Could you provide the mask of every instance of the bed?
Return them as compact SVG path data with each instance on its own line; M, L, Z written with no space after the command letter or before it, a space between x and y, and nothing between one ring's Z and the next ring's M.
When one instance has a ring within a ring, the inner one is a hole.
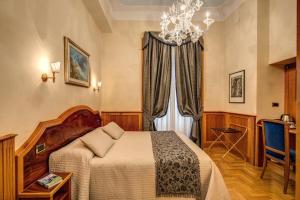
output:
M158 197L156 191L156 180L157 178L155 160L150 132L126 132L115 143L103 158L98 157L82 143L80 138L91 131L100 128L100 119L99 114L89 108L80 106L72 109L62 115L50 125L46 123L40 124L44 128L38 127L39 134L34 134L21 149L17 151L17 161L24 164L19 166L24 167L18 170L18 191L22 191L30 182L25 177L35 180L43 174L49 171L66 171L73 172L72 183L72 199L85 199L98 200L107 199L122 200L126 199L137 200L165 200L174 199L182 200L197 198L171 197ZM196 154L199 161L201 199L210 200L224 200L231 199L222 176L214 163L205 152L204 152L185 136L180 134L176 135ZM43 152L44 155L33 155L36 145L42 142L53 144L52 138L57 138L63 129L64 136L52 147ZM77 129L72 128L73 124L77 124ZM33 173L34 169L40 169ZM47 161L47 165L43 164Z

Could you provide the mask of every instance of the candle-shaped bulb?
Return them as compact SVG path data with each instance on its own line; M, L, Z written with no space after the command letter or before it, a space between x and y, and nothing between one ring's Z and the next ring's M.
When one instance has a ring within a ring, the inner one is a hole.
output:
M207 11L206 14L206 18L209 18L210 16L210 12Z
M186 9L186 5L182 4L180 7L180 10L183 11Z
M167 14L164 12L163 13L161 18L164 20L168 18Z

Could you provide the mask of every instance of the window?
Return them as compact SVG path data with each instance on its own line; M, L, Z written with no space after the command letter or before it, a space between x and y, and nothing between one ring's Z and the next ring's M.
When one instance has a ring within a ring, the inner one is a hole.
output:
M191 117L185 117L181 115L178 109L176 93L175 74L175 47L172 47L172 76L171 81L170 96L167 114L164 117L155 119L155 124L157 131L163 131L172 130L178 133L182 133L190 137L191 131L191 127L193 122L193 118Z

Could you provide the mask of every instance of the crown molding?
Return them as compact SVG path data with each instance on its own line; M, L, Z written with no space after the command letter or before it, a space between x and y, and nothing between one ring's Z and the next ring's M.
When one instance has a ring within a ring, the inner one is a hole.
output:
M160 17L162 12L168 10L168 6L135 6L129 5L131 6L121 4L118 0L111 0L107 2L106 6L109 14L113 20L121 20L119 21L125 20L132 21L130 20L139 21L160 21ZM229 16L241 5L244 0L225 0L221 5L214 7L203 7L202 12L198 12L194 17L194 21L201 21L205 17L204 14L207 10L210 12L212 17L217 21L224 21Z

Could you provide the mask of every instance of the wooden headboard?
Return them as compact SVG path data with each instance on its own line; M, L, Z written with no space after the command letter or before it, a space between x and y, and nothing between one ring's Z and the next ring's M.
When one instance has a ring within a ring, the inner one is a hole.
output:
M56 119L39 123L35 130L29 138L16 152L16 168L17 190L17 194L21 192L29 185L49 171L48 160L51 153L64 146L81 136L101 126L100 116L98 111L94 111L90 108L86 106L76 106L66 111ZM45 150L39 153L36 153L37 145L41 145L45 144Z

